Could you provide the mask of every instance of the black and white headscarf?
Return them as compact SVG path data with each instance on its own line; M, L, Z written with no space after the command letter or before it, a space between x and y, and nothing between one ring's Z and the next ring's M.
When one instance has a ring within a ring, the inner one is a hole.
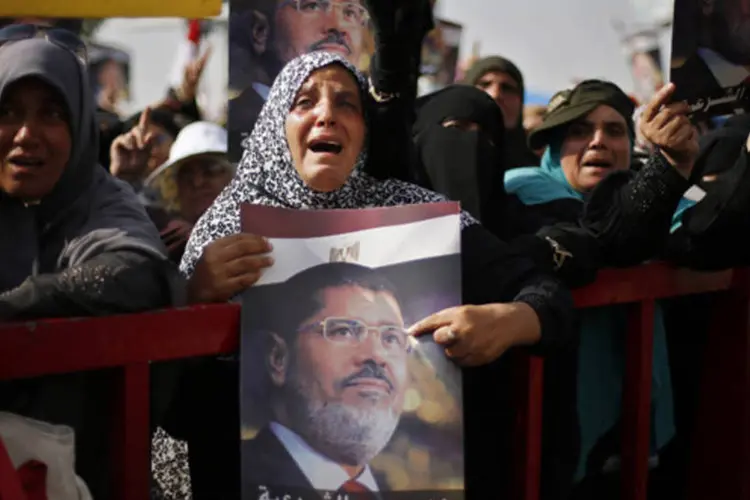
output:
M367 88L363 75L345 59L339 55L325 52L314 52L298 57L287 64L276 79L251 135L244 143L244 153L234 178L199 220L192 232L180 266L182 273L189 277L206 246L213 241L240 231L240 204L247 203L299 209L346 209L380 207L447 201L440 195L408 183L391 179L380 181L363 172L367 158L367 147L360 153L356 165L346 183L338 189L329 193L316 192L305 185L295 169L285 134L285 122L297 93L307 79L314 71L333 64L339 64L351 72L359 84L362 98L366 100ZM461 214L461 229L477 222L466 213Z

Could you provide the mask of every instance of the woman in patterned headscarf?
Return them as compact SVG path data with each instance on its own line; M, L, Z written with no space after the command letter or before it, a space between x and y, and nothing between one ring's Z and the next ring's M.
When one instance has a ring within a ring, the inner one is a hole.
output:
M367 108L371 105L362 76L343 57L318 51L292 60L279 75L250 138L244 144L245 152L233 181L197 223L184 254L181 269L189 279L189 294L192 302L223 302L255 283L263 270L274 262L266 254L271 250L264 238L240 233L240 204L249 203L297 209L328 209L381 207L442 201L444 197L413 185L393 180L377 180L368 173L368 151ZM468 429L481 429L481 436L467 435L468 489L497 485L497 438L509 432L495 421L503 415L502 404L488 396L497 392L497 378L485 372L512 345L533 345L545 350L567 342L573 307L569 295L556 281L541 274L528 259L511 252L467 214L461 215L462 236L463 297L467 304L485 304L480 306L465 306L446 312L436 331L436 340L461 354L456 361L465 366L481 367L465 371L471 382L465 400ZM204 377L196 377L202 387L190 387L198 408L211 408L191 414L196 432L185 432L190 444L192 482L196 499L202 495L195 490L204 488L210 498L217 498L217 487L232 495L238 486L239 461L236 363L221 363ZM451 329L458 333L444 340L438 333ZM459 318L468 313L475 319L462 323ZM226 374L225 380L216 375L221 371ZM492 380L492 388L482 382Z

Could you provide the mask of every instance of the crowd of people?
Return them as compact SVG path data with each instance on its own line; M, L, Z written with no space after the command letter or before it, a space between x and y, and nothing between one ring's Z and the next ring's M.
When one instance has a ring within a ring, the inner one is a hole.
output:
M545 108L525 107L523 69L497 54L475 62L458 83L423 97L416 94L421 39L433 23L428 0L417 2L365 2L375 34L375 54L365 75L343 54L290 45L276 63L282 69L258 97L257 78L238 99L255 99L259 107L237 159L229 151L235 137L223 125L204 121L195 99L206 57L188 64L181 87L167 89L164 99L133 116L107 120L92 94L80 25L33 19L6 19L0 29L0 221L4 235L0 281L0 321L117 314L233 300L274 264L268 240L239 230L239 205L246 202L295 209L368 208L453 200L461 202L462 292L465 305L449 312L434 338L463 369L467 499L492 497L510 483L513 378L507 360L518 350L545 356L542 499L609 498L617 492L626 310L616 306L576 312L570 290L592 283L602 267L629 267L655 258L695 269L721 269L749 264L746 243L734 237L750 223L750 188L747 173L750 121L738 115L716 130L699 130L690 122L688 105L671 99L677 89L670 83L645 103L637 103L613 82L590 79L555 94ZM237 357L153 366L153 498L240 499L239 375ZM703 296L660 303L654 317L654 366L652 380L651 498L682 498L696 391L694 370L699 370L705 329L695 327L711 308ZM107 376L97 372L0 383L0 410L74 428L76 435L76 469L96 499L109 497L105 405ZM319 137L336 144L335 154L321 154L313 145ZM429 321L419 324L414 334L432 333Z

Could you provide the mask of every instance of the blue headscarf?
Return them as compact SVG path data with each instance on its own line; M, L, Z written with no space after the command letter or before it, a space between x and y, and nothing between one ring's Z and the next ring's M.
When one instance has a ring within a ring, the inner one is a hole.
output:
M584 195L573 188L567 180L561 165L561 157L562 139L551 142L543 156L540 167L527 167L512 169L505 172L504 183L506 191L509 195L514 195L525 205L529 206L538 205L561 199L574 199L584 201ZM682 226L682 218L685 212L697 203L693 200L683 197L680 201L672 219L671 234ZM630 153L632 158L635 139L631 134L630 141Z
M554 141L543 155L540 167L526 167L508 170L505 175L505 184L506 192L517 196L521 202L528 206L541 204L560 199L575 199L583 201L583 195L570 186L561 167L560 156L562 141Z

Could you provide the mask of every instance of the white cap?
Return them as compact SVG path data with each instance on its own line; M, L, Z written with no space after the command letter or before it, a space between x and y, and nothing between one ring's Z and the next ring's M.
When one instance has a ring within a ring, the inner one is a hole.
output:
M169 159L150 174L146 180L144 185L149 186L166 170L190 158L203 155L226 155L228 151L228 138L226 129L212 122L200 121L189 124L181 130L170 149Z

